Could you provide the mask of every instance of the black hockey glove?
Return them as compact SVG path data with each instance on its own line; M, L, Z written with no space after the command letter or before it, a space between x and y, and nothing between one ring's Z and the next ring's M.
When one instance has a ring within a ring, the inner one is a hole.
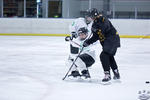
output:
M71 36L66 36L65 39L65 41L69 41L72 40Z
M72 38L77 38L78 36L76 32L72 32L71 35L72 33Z
M83 47L85 47L89 46L89 43L88 45L87 40L85 40L83 44Z

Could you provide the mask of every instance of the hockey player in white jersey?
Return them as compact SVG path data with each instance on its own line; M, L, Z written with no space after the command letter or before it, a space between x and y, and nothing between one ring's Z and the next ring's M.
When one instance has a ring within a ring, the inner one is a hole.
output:
M70 77L70 76L75 77L81 77L86 78L84 79L90 78L90 73L89 75L88 67L92 66L94 64L95 60L95 51L91 48L92 46L91 44L90 46L83 48L83 50L80 55L79 55L77 60L75 62L71 70L71 74L67 75ZM84 41L92 35L88 34L88 29L85 27L83 27L81 28L77 31L78 39L77 37L76 42L71 44L72 46L73 47L79 50L79 51L73 52L75 53L74 55L74 59L73 57L69 59L70 65L70 67L73 62L75 58L78 54L81 49L84 46L82 46ZM66 37L66 41L70 41L71 37ZM79 45L74 44L76 43Z
M85 19L87 18L79 18L75 19L69 27L70 32L72 40L76 42L80 41L78 38L78 30L83 27L86 27L88 30L88 34L91 34L91 30L92 22L90 22L87 20ZM76 46L75 48L71 43L70 46L70 57L72 57L76 54L77 54L79 50Z

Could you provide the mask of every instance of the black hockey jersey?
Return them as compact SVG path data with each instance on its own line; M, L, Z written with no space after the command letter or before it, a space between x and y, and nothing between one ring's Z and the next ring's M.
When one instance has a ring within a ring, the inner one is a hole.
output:
M97 41L98 40L99 40L102 46L104 51L110 53L111 53L111 51L119 47L120 47L120 38L116 30L109 20L103 16L98 16L94 21L92 26L92 30L91 28L93 35L90 39L86 41L87 44L91 44Z

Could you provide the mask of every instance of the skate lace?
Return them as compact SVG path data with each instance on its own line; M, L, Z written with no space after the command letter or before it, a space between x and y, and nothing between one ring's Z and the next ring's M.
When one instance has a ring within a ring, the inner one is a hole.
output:
M114 70L114 73L117 74L119 73L118 70Z
M109 79L110 77L109 73L108 75L107 73L104 77L105 79Z

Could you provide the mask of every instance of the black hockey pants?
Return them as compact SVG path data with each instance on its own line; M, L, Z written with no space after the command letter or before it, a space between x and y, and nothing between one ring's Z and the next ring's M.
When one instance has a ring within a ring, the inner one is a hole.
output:
M112 70L118 69L118 67L115 60L114 55L109 54L103 51L102 51L100 55L100 61L101 59L102 66L105 72L106 71L110 71L110 67ZM115 52L116 52L116 51L115 50Z

